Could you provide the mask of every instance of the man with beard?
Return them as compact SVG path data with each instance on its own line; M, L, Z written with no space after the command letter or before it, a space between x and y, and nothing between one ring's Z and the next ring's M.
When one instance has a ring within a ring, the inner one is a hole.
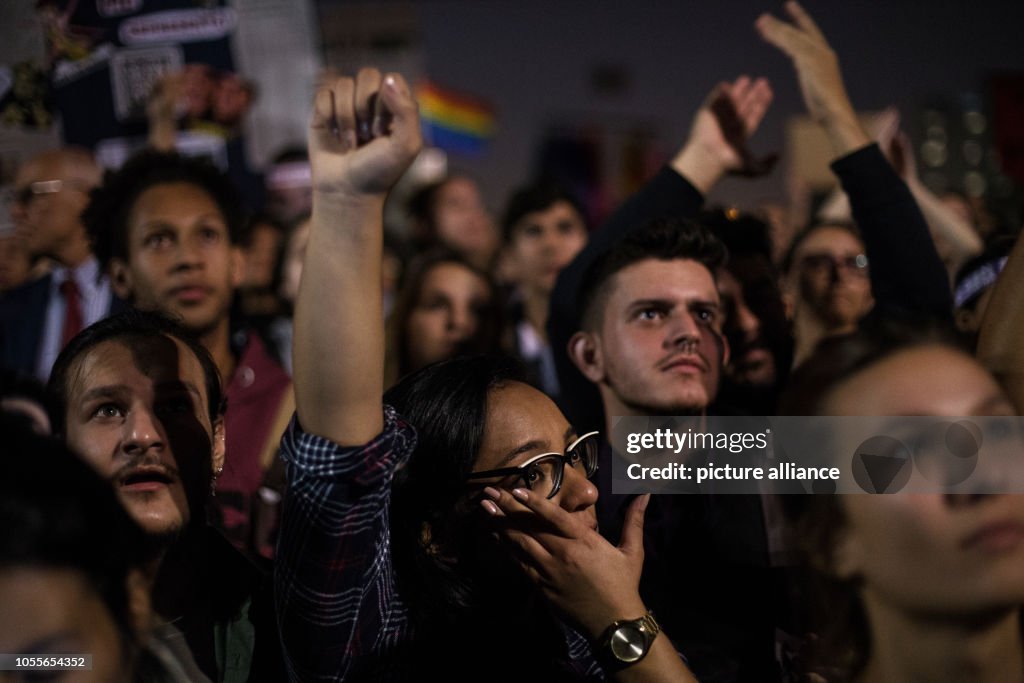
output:
M729 256L725 266L717 271L716 280L723 307L723 332L730 347L730 358L724 369L721 385L715 403L717 412L753 415L775 415L777 399L787 380L792 362L793 342L778 281L778 273L771 261L772 246L768 226L756 217L730 208L704 211L697 220L710 229L726 246Z
M658 216L694 217L711 185L728 170L749 173L758 169L743 143L760 121L771 95L766 83L745 78L721 87L696 116L688 143L668 166L631 198L595 236L560 278L553 297L551 331L554 346L568 338L568 355L580 374L597 387L602 405L595 410L583 399L587 394L562 361L562 385L578 405L565 404L578 427L611 426L616 416L705 415L719 388L719 368L728 361L728 347L721 337L720 305L711 270L694 260L649 258L621 268L608 268L651 229L628 235ZM779 589L785 576L771 570L779 550L775 509L759 496L653 496L644 538L649 565L661 573L647 572L641 590L655 611L661 603L667 624L700 680L777 681L775 630L785 622L788 597ZM882 308L907 316L948 317L950 304L944 273L921 214L908 190L861 128L845 93L834 55L815 28L804 28L815 40L805 40L765 15L756 24L763 38L792 57L810 112L825 128L837 156L832 166L846 190L872 262L871 284ZM614 538L629 496L604 495L598 502L602 533ZM820 253L808 250L799 256L821 256L804 264L820 263L833 271L858 265L857 253ZM801 27L813 25L796 3L787 3L787 9ZM573 330L572 302L584 301L583 322ZM598 476L602 490L610 477L602 472L613 455L606 446ZM629 271L645 264L648 271L642 279Z
M222 395L218 371L209 353L174 322L156 313L131 311L100 321L73 338L55 362L47 390L55 434L64 438L70 447L112 483L124 507L145 533L154 557L150 575L154 610L164 619L174 624L183 634L203 674L217 681L280 680L281 660L268 580L205 521L207 510L225 455Z
M707 191L728 171L764 169L745 149L745 138L755 130L773 97L766 81L742 77L732 84L720 85L695 117L689 140L672 162L617 211L560 277L553 296L549 328L555 350L567 349L574 373L560 372L566 411L579 429L599 429L609 435L616 416L705 415L717 395L731 352L722 328L726 316L718 280L726 260L726 248L707 228L685 219L696 217ZM766 681L779 680L774 658L775 611L773 602L779 595L770 569L765 517L760 496L718 495L662 496L651 497L645 528L645 565L640 592L665 624L699 680ZM602 536L618 538L631 496L612 493L612 449L606 441L599 456L597 509ZM573 308L580 309L579 323L571 330ZM586 401L596 387L600 404Z
M647 417L674 415L706 416L718 392L731 350L723 332L723 306L715 276L729 275L723 267L726 251L721 242L703 226L677 219L659 219L631 233L587 268L579 293L583 317L581 328L568 343L573 362L599 390L606 418L604 434L611 434L617 416ZM773 600L778 597L770 567L765 515L759 495L652 495L645 527L645 564L640 593L663 620L699 680L777 681L773 653L775 620ZM607 441L599 454L598 487L603 492L597 504L601 534L611 539L620 535L632 495L614 494L616 459Z
M226 452L223 473L217 484L217 525L238 548L269 556L273 545L258 515L268 512L260 503L265 500L279 501L279 487L267 478L275 461L280 437L294 407L290 380L259 337L245 329L233 329L230 315L235 288L240 284L244 268L240 245L245 224L238 196L229 179L209 163L171 153L145 152L130 159L118 172L108 174L82 216L102 266L109 272L114 292L140 309L160 311L178 318L211 354L224 381L229 408L225 416ZM260 489L270 483L270 492Z

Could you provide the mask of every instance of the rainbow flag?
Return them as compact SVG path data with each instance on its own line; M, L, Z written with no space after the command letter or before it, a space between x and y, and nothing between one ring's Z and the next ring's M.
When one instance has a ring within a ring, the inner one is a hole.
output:
M495 116L491 106L475 97L438 87L435 83L425 82L416 89L425 140L431 145L452 152L474 155L482 152L495 131Z

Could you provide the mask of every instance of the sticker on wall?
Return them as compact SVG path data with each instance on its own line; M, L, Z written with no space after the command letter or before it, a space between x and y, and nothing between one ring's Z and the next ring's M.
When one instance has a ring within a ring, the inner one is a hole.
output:
M75 61L63 60L57 62L52 75L54 85L58 87L85 76L99 69L106 64L115 51L114 45L105 43L96 48L85 57Z
M142 0L97 0L97 10L100 16L108 18L127 15L139 11L142 7Z
M229 164L227 147L223 138L202 133L182 131L177 134L175 142L175 150L186 157L206 158L222 171L227 172ZM97 161L103 169L118 169L133 155L147 148L147 138L143 136L128 137L106 138L97 143L94 152Z
M219 8L174 10L152 13L130 18L121 23L119 29L119 39L125 45L137 45L157 43L183 43L209 41L226 37L236 26L237 18L234 9L226 7Z
M110 77L114 98L114 106L117 119L122 122L135 119L145 118L146 103L155 82L166 74L179 70L183 65L183 54L181 48L176 46L159 47L118 51L111 59Z

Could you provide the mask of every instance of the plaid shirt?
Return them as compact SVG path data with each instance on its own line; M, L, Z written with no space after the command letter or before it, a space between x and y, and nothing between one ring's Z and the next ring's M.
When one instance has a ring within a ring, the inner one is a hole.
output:
M281 443L288 479L275 566L276 601L287 669L291 681L409 680L423 678L422 663L395 654L406 650L413 637L409 609L397 592L390 547L389 511L392 474L408 460L416 445L416 431L389 406L384 406L384 432L362 447L347 448L303 431L294 417ZM561 663L569 680L604 680L586 639L563 624L569 660Z

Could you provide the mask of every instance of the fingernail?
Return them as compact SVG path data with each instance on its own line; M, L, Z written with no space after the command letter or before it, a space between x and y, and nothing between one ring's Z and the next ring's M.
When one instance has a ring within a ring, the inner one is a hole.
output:
M483 489L484 494L492 499L497 500L500 498L500 493L497 489L488 486Z
M516 488L512 490L513 496L522 501L527 501L529 497L528 491L524 489L520 488Z
M384 85L388 87L393 89L397 89L397 82L394 76L389 75L384 78Z
M481 505L486 512L493 516L498 514L498 510L496 506L490 501L485 500L481 501Z

